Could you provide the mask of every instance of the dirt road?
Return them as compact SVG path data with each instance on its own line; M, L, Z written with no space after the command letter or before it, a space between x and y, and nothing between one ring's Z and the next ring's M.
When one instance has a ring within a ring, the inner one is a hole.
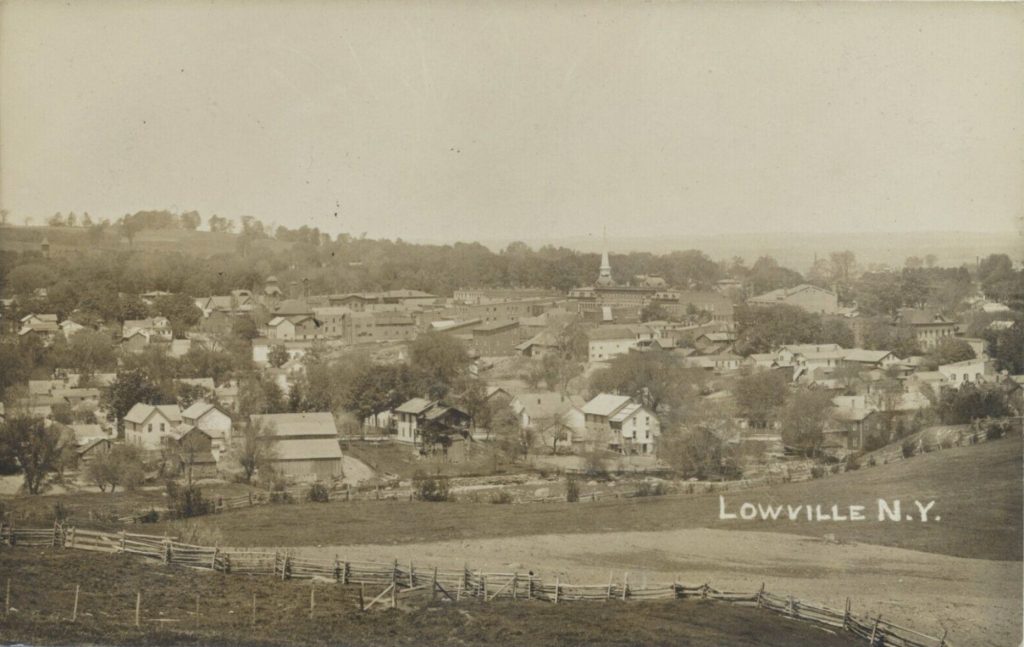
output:
M841 607L849 596L856 614L865 611L937 636L947 628L952 645L1017 645L1021 643L1022 563L960 558L866 544L837 544L821 539L774 533L693 529L668 531L551 535L394 545L359 545L306 548L302 551L341 556L349 560L387 559L457 568L468 562L472 567L504 571L532 569L541 575L559 573L565 582L606 582L611 572L619 582L627 570L633 584L669 582L678 577L685 583L710 582L718 588L756 591L763 581L769 591Z

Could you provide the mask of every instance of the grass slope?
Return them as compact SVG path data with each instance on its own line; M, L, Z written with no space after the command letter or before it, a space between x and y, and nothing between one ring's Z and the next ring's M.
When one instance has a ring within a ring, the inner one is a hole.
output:
M832 533L841 540L885 545L963 557L1018 561L1022 560L1022 444L1019 436L974 446L952 449L814 481L751 490L725 495L733 511L744 501L779 504L865 505L868 520L859 522L757 521L719 521L719 495L709 495L600 501L596 502L508 505L476 503L367 502L262 506L200 519L198 523L217 530L224 542L239 545L276 545L387 544L558 533L587 533L638 530L650 531L702 527L779 532L816 536ZM941 516L941 522L879 522L876 518L877 498L901 499L905 509L915 510L913 500L936 501L930 514Z
M843 647L857 644L849 634L836 634L759 610L698 601L675 601L652 603L586 603L553 605L539 602L462 602L457 605L429 601L429 595L401 604L398 610L358 611L357 589L330 584L317 586L315 618L309 618L310 583L164 567L130 557L55 550L54 549L0 549L0 571L12 582L12 606L18 610L0 621L1 642L37 644L174 645L190 643L215 645L471 645L510 646L611 645L772 646L797 645ZM134 627L135 591L142 591L141 628ZM76 584L81 587L77 623L69 622ZM257 601L257 625L251 627L253 595Z

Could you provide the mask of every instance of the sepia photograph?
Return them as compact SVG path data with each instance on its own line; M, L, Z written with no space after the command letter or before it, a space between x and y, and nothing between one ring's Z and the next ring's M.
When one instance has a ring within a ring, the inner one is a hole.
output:
M1017 647L1024 639L1024 2L569 0L0 0L0 645L271 647Z

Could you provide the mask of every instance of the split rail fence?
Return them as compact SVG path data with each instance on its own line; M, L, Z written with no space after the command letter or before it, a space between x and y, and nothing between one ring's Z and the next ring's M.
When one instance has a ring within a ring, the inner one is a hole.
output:
M396 607L400 596L419 591L454 603L471 599L487 602L498 600L537 600L555 604L590 601L636 601L698 598L756 607L801 621L848 632L867 640L869 646L904 647L951 647L944 632L939 638L884 620L881 616L855 615L847 598L844 610L768 592L763 586L756 592L721 591L706 583L697 586L679 581L651 585L630 583L628 572L617 581L612 574L607 582L586 584L539 577L532 572L493 572L468 569L416 568L413 563L354 561L296 555L289 551L254 548L224 548L184 544L170 537L121 532L106 532L56 524L51 528L24 528L0 524L0 546L47 546L107 553L133 554L168 565L174 564L224 573L272 576L283 579L314 579L358 587L359 609L366 611L378 606ZM365 591L376 592L372 599Z

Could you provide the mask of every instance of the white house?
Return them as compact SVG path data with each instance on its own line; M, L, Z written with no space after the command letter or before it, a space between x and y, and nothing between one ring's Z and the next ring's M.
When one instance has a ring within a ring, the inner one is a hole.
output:
M178 405L153 405L138 403L123 418L126 443L138 445L147 450L158 450L163 445L163 438L174 437L173 431L182 421L181 413Z
M938 371L946 380L947 386L957 387L970 383L975 384L993 380L996 376L992 363L984 359L976 358L939 366Z
M601 326L588 331L588 358L590 362L599 362L608 361L620 355L628 353L630 349L638 348L640 341L655 340L655 332L649 327L642 325L632 326Z
M170 341L172 338L172 330L169 321L166 317L159 316L140 320L126 320L123 325L122 330L122 338L128 338L137 332L141 332L152 340Z
M590 449L602 446L624 454L650 454L654 452L657 437L660 436L660 423L654 414L627 396L603 393L596 396L582 407L587 435L586 442Z
M185 425L195 427L207 433L211 438L215 446L222 450L227 448L231 438L232 420L229 414L218 405L202 401L197 401L180 413L182 421Z

